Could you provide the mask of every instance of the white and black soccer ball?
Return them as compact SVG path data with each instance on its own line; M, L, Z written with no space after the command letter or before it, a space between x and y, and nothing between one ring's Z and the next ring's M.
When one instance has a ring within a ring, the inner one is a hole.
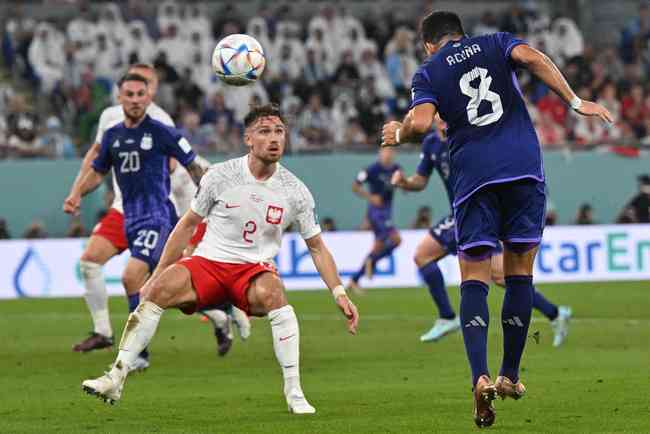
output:
M262 46L257 40L250 36L245 34L233 34L224 38L218 43L213 52L212 59L212 67L215 74L227 84L237 86L243 86L253 83L260 78L264 70L266 64L266 60Z

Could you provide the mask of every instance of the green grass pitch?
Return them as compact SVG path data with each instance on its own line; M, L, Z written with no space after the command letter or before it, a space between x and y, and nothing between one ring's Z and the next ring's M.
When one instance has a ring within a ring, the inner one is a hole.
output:
M82 299L55 300L31 299L0 301L0 433L154 432L161 433L379 433L474 432L469 374L460 333L438 343L421 345L417 337L431 326L434 308L424 288L372 290L365 296L356 298L362 319L358 336L349 336L330 296L323 291L288 293L301 323L301 357L302 383L307 397L317 409L317 415L297 417L287 413L281 390L281 372L275 361L267 319L254 319L252 337L246 342L236 341L230 355L218 359L211 328L194 316L189 318L175 311L166 312L151 347L152 367L145 373L129 377L121 402L112 407L80 391L81 380L102 374L116 354L107 350L80 355L70 349L91 327ZM539 287L554 302L572 305L575 319L566 345L556 350L551 345L552 335L548 322L537 313L530 332L540 331L540 343L530 339L524 356L522 378L529 391L523 401L497 401L497 423L489 430L501 432L557 432L578 433L613 432L650 433L650 284L646 282L545 285ZM495 376L501 356L499 313L503 290L491 288L490 368ZM111 300L113 326L119 334L125 320L126 302L119 297ZM453 287L450 292L456 306L458 290Z

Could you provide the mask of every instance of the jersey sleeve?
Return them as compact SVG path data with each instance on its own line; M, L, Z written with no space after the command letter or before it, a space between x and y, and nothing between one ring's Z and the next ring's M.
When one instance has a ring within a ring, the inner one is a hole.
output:
M106 132L108 120L108 111L104 110L100 116L97 128L95 143L101 144L105 132Z
M298 231L303 239L307 240L321 233L321 230L315 208L315 202L311 193L305 185L301 184L299 188L300 192L299 193L302 198L298 212L295 219L298 227Z
M108 172L112 166L112 157L110 151L110 132L103 135L100 144L100 149L97 157L93 160L92 165L93 169L103 174Z
M438 97L434 90L428 73L424 66L421 66L414 75L412 81L412 87L411 91L412 101L410 107L411 109L420 104L427 103L438 105Z
M205 219L216 201L219 194L219 186L221 179L217 167L213 167L205 173L201 180L190 206L191 210Z
M358 173L356 177L356 182L357 182L361 184L365 183L368 179L368 169L364 169L359 172Z
M186 167L196 158L196 155L187 139L182 135L178 129L166 126L165 143L166 154L172 157L179 161L179 163Z
M431 157L432 157L431 150L425 141L422 147L420 155L420 160L416 169L416 173L421 176L429 178L432 173L434 168L434 164Z
M503 54L506 61L510 61L510 56L512 49L518 45L527 44L527 42L523 40L516 37L510 33L504 32L494 33L494 37L496 38L497 45Z

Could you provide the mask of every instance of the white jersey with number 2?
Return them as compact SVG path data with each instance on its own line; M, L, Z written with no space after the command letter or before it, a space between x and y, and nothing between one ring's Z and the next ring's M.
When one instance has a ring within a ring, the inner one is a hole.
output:
M295 175L278 163L274 174L265 181L259 181L249 172L248 155L213 165L203 177L198 191L191 205L191 209L202 217L207 218L207 228L205 236L193 254L215 261L230 263L248 263L271 262L279 251L284 230L292 223L304 240L318 235L321 231L315 212L315 203L310 191Z
M98 125L95 143L101 144L102 138L105 131L125 120L123 108L120 104L104 109L101 114ZM147 108L146 113L152 118L168 126L175 126L174 122L170 116L159 106L152 102ZM122 195L118 185L117 185L115 176L113 174L113 181L114 199L111 207L123 214Z

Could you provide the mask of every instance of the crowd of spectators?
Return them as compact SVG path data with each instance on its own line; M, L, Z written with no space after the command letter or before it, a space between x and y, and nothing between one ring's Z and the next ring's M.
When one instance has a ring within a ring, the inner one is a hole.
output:
M77 157L90 145L101 110L114 102L114 83L130 63L143 62L153 63L162 79L157 102L168 111L201 154L241 151L241 123L250 103L272 101L279 102L290 120L291 131L289 152L296 152L374 149L378 141L378 132L383 121L404 116L410 102L410 80L423 55L417 40L415 7L411 17L371 8L362 16L353 16L342 7L324 4L319 14L302 20L290 4L273 5L264 3L252 18L245 20L235 4L228 2L211 15L202 3L159 2L156 15L143 10L143 2L129 1L121 7L114 3L91 4L82 1L73 20L36 22L17 8L5 22L2 41L3 61L10 79L0 83L0 158L42 157L57 158ZM609 127L593 119L575 116L557 96L529 74L522 73L519 78L541 141L546 148L570 146L585 147L607 143L650 144L650 93L647 76L650 71L650 11L647 4L640 4L637 15L622 29L621 40L596 48L589 44L574 21L566 17L552 17L535 7L535 2L526 2L527 9L515 3L500 15L490 11L466 19L468 34L477 35L498 31L511 31L547 53L558 64L579 96L606 104L617 120ZM222 85L211 72L210 57L216 40L233 33L248 33L259 40L267 53L267 68L261 81L245 88ZM28 92L17 91L17 83L26 83Z

